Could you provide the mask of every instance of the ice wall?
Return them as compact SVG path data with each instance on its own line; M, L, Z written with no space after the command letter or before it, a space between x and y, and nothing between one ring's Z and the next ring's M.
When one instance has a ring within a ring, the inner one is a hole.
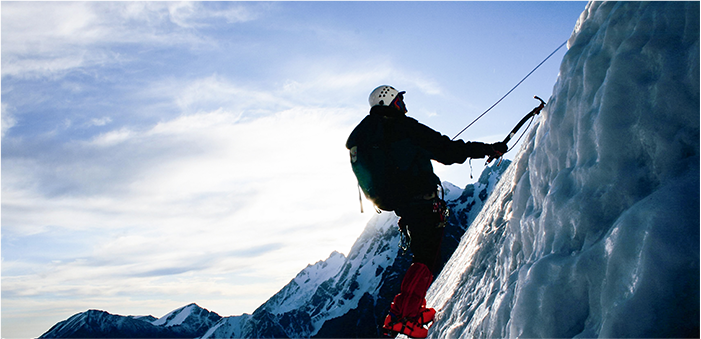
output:
M518 155L429 292L429 305L441 310L429 336L445 338L478 337L699 337L699 2L635 2L607 3L589 2L576 25L560 69L560 77L536 128L530 133Z

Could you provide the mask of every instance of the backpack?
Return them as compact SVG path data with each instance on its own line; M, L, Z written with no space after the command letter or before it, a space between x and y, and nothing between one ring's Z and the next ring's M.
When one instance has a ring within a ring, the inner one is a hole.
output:
M350 151L351 165L359 186L366 198L381 210L390 211L394 210L406 197L403 191L404 184L401 180L403 176L394 158L391 142L388 137L385 124L389 123L387 118L369 115L358 125L349 138L347 145Z

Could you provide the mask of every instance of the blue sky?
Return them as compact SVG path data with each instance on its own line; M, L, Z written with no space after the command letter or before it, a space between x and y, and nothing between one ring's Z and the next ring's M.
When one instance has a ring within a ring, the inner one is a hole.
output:
M367 96L377 85L390 84L404 91L409 115L451 137L501 97L568 37L586 4L582 2L177 2L2 2L2 337L37 337L55 323L87 309L101 309L118 314L152 314L157 317L192 302L225 316L251 312L309 264L326 258L335 250L346 254L373 213L360 214L355 183L344 146L347 135L368 111ZM565 47L485 117L459 137L468 140L492 142L502 139L523 115L538 104L532 96L550 97ZM462 187L471 182L469 165L435 166L440 177ZM472 161L475 177L483 170L484 160Z

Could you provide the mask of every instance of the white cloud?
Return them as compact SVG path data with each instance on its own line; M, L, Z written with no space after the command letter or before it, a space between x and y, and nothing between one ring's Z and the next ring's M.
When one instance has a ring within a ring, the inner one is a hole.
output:
M94 118L90 120L89 126L104 126L112 122L112 119L109 117L104 117L100 118Z
M292 107L291 103L283 97L276 96L273 89L263 91L234 84L215 74L208 77L179 83L186 83L186 87L173 89L170 93L176 93L176 103L184 114L189 114L220 110L237 110L241 115L242 111L271 113L282 108ZM169 85L155 85L159 92L163 86L169 87Z
M250 21L256 19L258 14L249 7L245 7L240 5L228 6L225 8L211 8L200 2L178 2L167 4L170 17L172 22L182 27L188 28L210 26L212 18L222 18L228 23L237 23Z
M16 77L55 76L72 69L121 62L123 57L120 53L111 50L117 44L146 44L150 46L161 46L180 45L186 48L214 43L203 35L199 34L195 28L206 25L212 19L221 18L229 23L245 22L256 18L259 5L254 10L251 5L229 4L223 9L211 9L207 3L135 2L7 2L2 4L2 76L11 75Z
M128 128L124 127L118 130L112 131L105 133L99 135L92 140L91 143L98 146L112 146L119 143L129 140L134 133Z
M16 123L16 120L13 115L10 111L8 107L7 103L2 103L1 106L1 120L2 126L1 124L2 137L4 138L6 131L13 127Z
M58 297L97 300L122 294L135 299L140 295L160 296L185 303L209 298L213 295L232 297L245 293L256 297L247 301L254 308L273 294L306 265L327 257L332 250L348 251L369 216L358 213L357 191L343 143L358 116L355 111L297 107L267 116L240 122L236 114L221 110L186 115L160 123L147 130L118 129L85 143L66 143L64 152L75 153L75 163L52 167L37 161L22 167L11 158L3 179L14 184L3 187L3 233L6 241L19 241L25 237L57 229L63 230L51 239L57 248L48 247L34 258L3 262L3 299L30 297L49 300ZM47 171L27 170L35 168L56 168L49 176L56 181L82 180L83 187L100 186L100 190L73 191L57 196L44 194L42 185L30 184L47 181ZM77 237L90 246L68 256L54 257L62 238ZM254 311L244 305L218 305L217 312L232 314ZM109 157L93 157L95 150L108 151ZM65 167L78 169L84 166L89 168L78 171L62 171ZM25 274L7 274L19 269L27 270ZM109 174L120 172L125 175L90 175L94 173Z

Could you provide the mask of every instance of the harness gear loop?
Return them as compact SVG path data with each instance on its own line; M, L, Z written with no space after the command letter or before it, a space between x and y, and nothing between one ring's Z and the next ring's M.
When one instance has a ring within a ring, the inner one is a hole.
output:
M406 253L410 246L411 242L411 237L406 224L403 221L401 217L398 222L398 226L400 231L400 239L399 246L402 251L402 255L406 254Z
M433 208L432 212L437 215L438 219L438 223L436 228L442 228L446 227L449 215L449 210L445 201L444 196L445 192L442 184L438 184L438 190L440 194L440 198L434 199L433 202Z
M440 199L436 199L433 203L433 213L437 215L438 219L438 223L436 228L442 228L446 227L447 222L449 214L449 210L444 200Z

